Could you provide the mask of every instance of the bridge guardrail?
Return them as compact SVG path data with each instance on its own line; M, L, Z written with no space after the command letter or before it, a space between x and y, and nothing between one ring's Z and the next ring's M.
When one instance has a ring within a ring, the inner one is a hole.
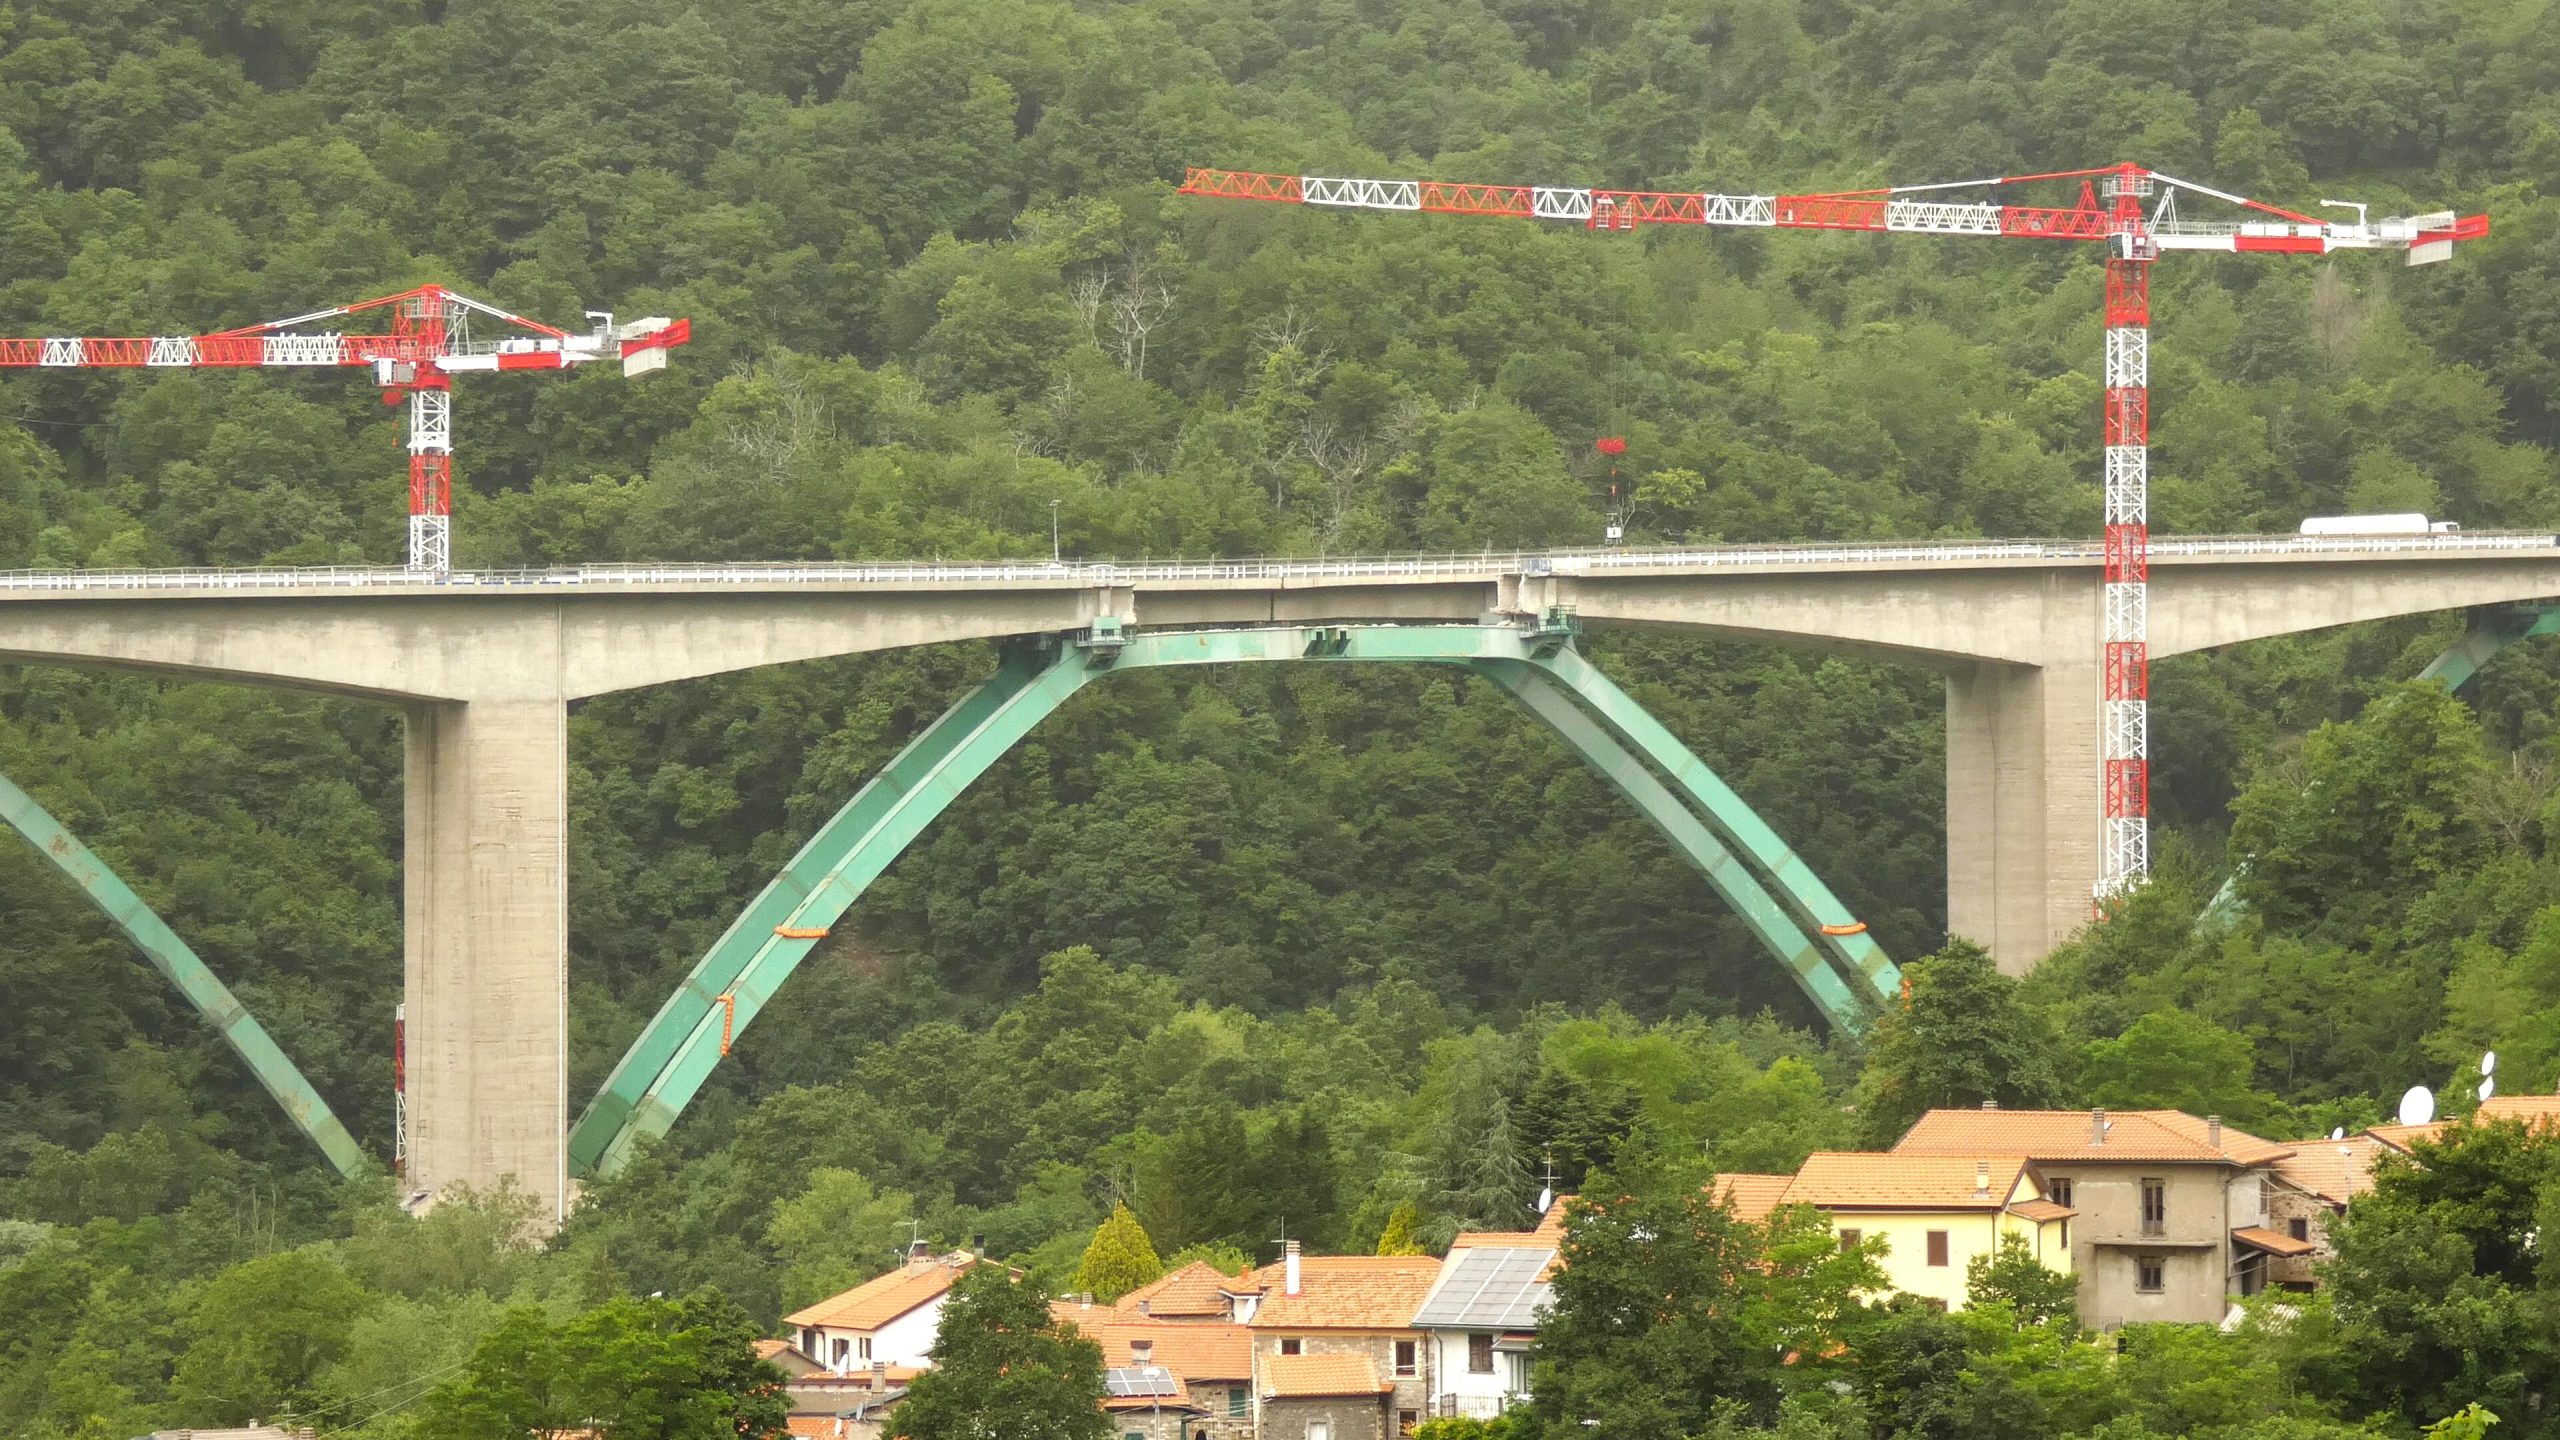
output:
M0 592L333 591L426 587L449 591L648 587L682 584L760 586L807 584L1056 584L1095 586L1198 581L1311 581L1374 578L1552 576L1648 569L1696 570L1992 562L2087 561L2104 557L2097 540L1997 540L1872 544L1799 544L1359 557L1262 558L1234 560L599 564L564 568L461 571L442 577L390 567L212 568L114 571L0 571ZM2149 552L2154 560L2223 556L2426 554L2545 551L2560 547L2560 536L2541 532L2472 532L2421 536L2216 536L2154 539Z

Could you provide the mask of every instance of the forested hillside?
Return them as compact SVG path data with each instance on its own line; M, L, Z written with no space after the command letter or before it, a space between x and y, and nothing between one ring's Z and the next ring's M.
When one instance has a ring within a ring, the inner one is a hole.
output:
M1656 228L1635 233L1206 203L1171 193L1183 165L1752 191L1830 189L2137 161L2284 204L2488 210L2496 230L2447 265L2179 255L2154 280L2154 525L2163 532L2287 530L2308 512L2421 509L2475 527L2560 525L2560 19L2545 0L2406 7L2361 0L1371 0L608 0L569 7L527 0L0 0L0 335L210 332L434 281L558 324L591 309L692 316L696 340L664 375L461 382L456 563L1038 555L1127 558L1594 544L1608 508L1595 438L1623 434L1633 542L2095 534L2100 272L2090 247ZM1456 677L1274 670L1111 679L1036 733L891 872L754 1029L663 1152L598 1194L545 1294L725 1285L756 1318L868 1264L906 1220L1055 1260L1125 1197L1164 1243L1369 1242L1399 1202L1438 1234L1511 1205L1550 1151L1578 1167L1636 1126L1764 1167L1860 1135L1855 1047L1828 1037L1696 876L1506 700ZM2504 1043L2510 1089L2560 1085L2559 857L2549 855L2560 656L2511 650L2459 702L2402 683L2459 630L2448 616L2165 661L2154 678L2161 883L2024 988L2056 1102L2183 1103L2275 1130L2347 1119ZM173 1370L217 1266L329 1234L374 1348L274 1383L345 1402L468 1345L520 1270L390 1280L380 1195L328 1177L177 997L14 840L0 855L0 1257L0 1312L42 1317L0 1333L0 1430L208 1416L223 1389ZM389 1015L399 976L399 717L349 701L0 666L0 764L123 871L239 992L371 1148L388 1149ZM583 1095L740 903L856 785L993 663L961 647L755 673L589 702L573 719L573 1090ZM0 568L390 562L402 544L401 430L369 388L334 373L17 371L0 380ZM1931 674L1677 638L1595 635L1595 658L1728 776L1903 958L1936 949L1944 922L1940 684ZM2235 867L2239 907L2194 923Z

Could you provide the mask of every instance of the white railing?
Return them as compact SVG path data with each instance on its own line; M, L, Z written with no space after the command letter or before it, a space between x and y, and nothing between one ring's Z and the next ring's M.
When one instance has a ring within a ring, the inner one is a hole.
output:
M643 590L683 586L785 588L808 586L1005 586L1077 588L1199 582L1273 583L1445 578L1463 580L1596 574L1609 572L1875 568L1920 566L2090 564L2104 560L2103 542L2094 540L2002 540L1879 544L1812 544L1390 556L1146 561L839 562L744 564L621 564L458 572L442 577L393 567L341 567L0 572L0 592L234 591L259 593L414 588L446 591ZM2480 532L2443 535L2367 536L2249 536L2154 539L2149 550L2153 562L2301 557L2440 556L2553 552L2560 559L2560 537L2540 532Z

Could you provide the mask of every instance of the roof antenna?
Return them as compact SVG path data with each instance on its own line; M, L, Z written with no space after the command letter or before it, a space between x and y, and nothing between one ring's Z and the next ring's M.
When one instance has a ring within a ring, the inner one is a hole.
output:
M1554 1187L1557 1179L1552 1158L1552 1149L1544 1150L1544 1187L1540 1193L1535 1209L1541 1217L1554 1205L1555 1192Z

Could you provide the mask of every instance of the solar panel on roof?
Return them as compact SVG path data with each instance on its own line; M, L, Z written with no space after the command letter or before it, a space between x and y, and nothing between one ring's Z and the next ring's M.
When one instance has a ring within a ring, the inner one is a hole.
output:
M1180 1393L1179 1384L1167 1368L1159 1366L1112 1367L1105 1370L1106 1386L1109 1394L1116 1397L1170 1396Z
M1534 1327L1537 1310L1551 1302L1552 1288L1537 1277L1554 1258L1551 1250L1504 1248L1463 1250L1448 1266L1439 1284L1413 1322L1420 1327L1484 1330L1514 1330Z

